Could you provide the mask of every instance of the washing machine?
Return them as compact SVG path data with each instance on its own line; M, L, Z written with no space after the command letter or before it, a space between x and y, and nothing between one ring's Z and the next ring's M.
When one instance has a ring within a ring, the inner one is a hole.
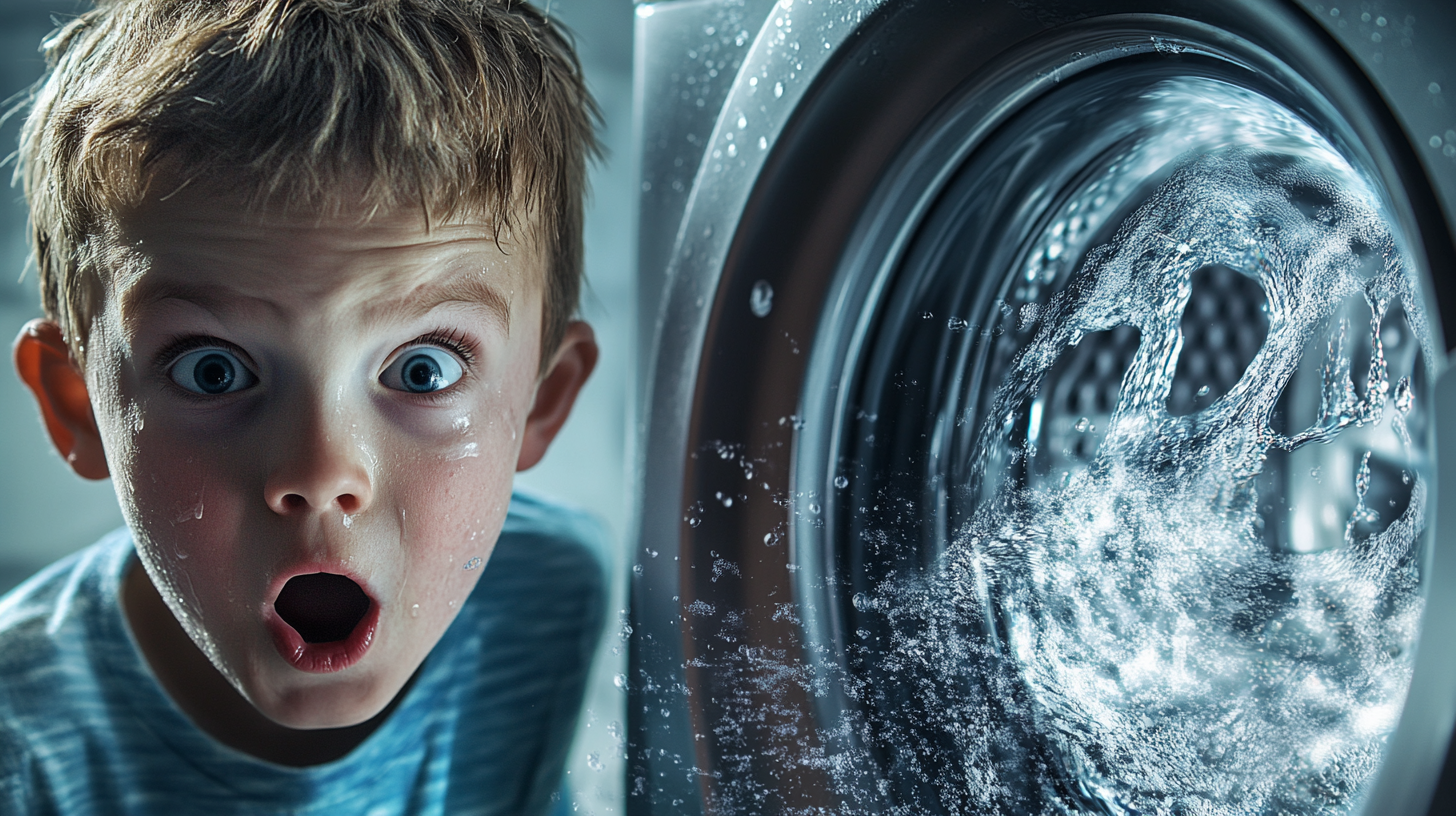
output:
M631 582L628 810L634 814L1427 814L1456 799L1447 757L1456 710L1456 383L1447 359L1456 337L1456 8L1444 0L670 0L636 5L636 79L641 170L637 519Z

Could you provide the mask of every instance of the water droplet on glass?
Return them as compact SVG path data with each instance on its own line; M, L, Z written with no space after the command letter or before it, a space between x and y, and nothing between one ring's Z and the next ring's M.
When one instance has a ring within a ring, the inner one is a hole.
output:
M746 115L740 114L737 121L737 126L739 130L746 128L747 122Z
M1204 385L1198 389L1196 393L1196 397L1203 397L1207 396L1210 392L1210 386Z
M594 771L601 771L603 768L603 764L598 753L592 752L587 755L587 764L590 769Z
M761 135L758 141L758 146L760 150L764 150L767 148L768 144L767 138Z
M1394 399L1395 408L1402 414L1408 414L1413 404L1413 393L1410 382L1409 376L1402 376L1398 382L1395 390Z
M1090 418L1084 417L1080 417L1076 422L1073 427L1074 430L1079 433L1084 433L1088 431L1091 426Z
M759 280L754 285L750 294L750 307L752 312L756 317L765 318L772 310L774 292L772 287L767 281Z
M784 89L782 82L776 82L774 88L774 94L776 98L782 97Z
M614 678L614 685L620 689L625 689L627 686L627 678L625 674L618 673Z
M836 488L843 489L847 487L849 482L846 476L836 476L833 483Z
M638 576L642 576L645 572L644 568L642 564L635 564L632 569L633 573Z
M1357 470L1355 486L1358 499L1363 500L1369 488L1371 473L1369 463L1371 452L1366 451Z
M808 508L809 512L816 515L819 514L821 507L816 503L809 503Z
M866 593L862 592L852 595L852 603L855 609L861 612L865 612L872 608L872 602Z

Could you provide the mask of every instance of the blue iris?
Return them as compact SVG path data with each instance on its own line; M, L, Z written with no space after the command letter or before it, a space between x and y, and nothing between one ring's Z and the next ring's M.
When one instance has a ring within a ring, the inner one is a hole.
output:
M442 390L457 382L463 374L462 365L454 356L442 349L430 347L418 347L403 354L384 371L380 378L382 383L391 389L415 393L428 393Z
M248 388L255 380L251 372L231 353L223 349L209 348L191 352L182 356L172 365L169 374L174 383L192 393L206 395L221 395Z

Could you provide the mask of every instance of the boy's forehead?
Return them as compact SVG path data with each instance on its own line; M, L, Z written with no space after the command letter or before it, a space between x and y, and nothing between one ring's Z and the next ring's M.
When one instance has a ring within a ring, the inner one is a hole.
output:
M243 202L225 194L185 189L172 195L152 198L115 216L110 238L112 287L125 317L159 300L175 296L224 308L241 300L294 306L340 298L367 308L390 309L458 301L485 305L509 325L512 305L524 295L541 292L546 269L532 243L498 233L492 220L471 213L431 224L418 207L389 210L347 209L325 214L278 208L249 210Z

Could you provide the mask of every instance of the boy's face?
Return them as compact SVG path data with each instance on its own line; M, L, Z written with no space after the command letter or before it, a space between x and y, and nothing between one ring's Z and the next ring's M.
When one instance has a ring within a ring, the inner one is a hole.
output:
M544 264L531 242L512 242L478 220L427 227L418 211L332 217L273 212L249 217L229 198L186 189L162 201L154 198L121 217L107 248L112 281L90 335L86 380L105 456L143 565L178 621L219 670L268 718L292 728L343 727L371 718L398 693L453 619L483 571L506 515L514 471L539 459L596 356L589 329L574 323L562 353L588 356L560 407L562 383L538 381ZM342 579L289 580L320 572L346 577L364 591L363 599Z

